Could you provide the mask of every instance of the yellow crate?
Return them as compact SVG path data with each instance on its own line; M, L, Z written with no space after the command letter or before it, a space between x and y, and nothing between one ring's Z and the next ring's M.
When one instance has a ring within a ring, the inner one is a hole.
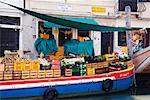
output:
M45 76L46 78L50 78L53 77L53 70L45 70Z
M54 77L60 77L61 75L61 70L54 70L54 75L53 73Z
M0 71L0 80L3 80L3 71Z
M21 79L22 73L21 71L14 71L13 74L13 79L17 80L20 79Z
M40 70L40 61L35 61L31 62L31 68L30 66L31 70L35 71L36 69L36 71Z
M30 78L37 78L38 76L38 72L36 71L30 71Z
M20 78L25 79L29 79L30 77L30 71L22 71L22 77Z
M87 67L92 67L92 64L91 63L87 63L86 66Z
M4 71L4 80L12 80L13 79L13 75L12 71Z
M4 64L0 64L0 71L4 71L4 67L5 65Z
M14 62L14 71L22 71L22 64L21 66L22 62Z
M38 73L38 78L45 78L45 71L43 70L39 70Z
M111 61L115 60L115 55L113 54L106 54L105 57L106 57L106 61Z
M25 71L30 71L31 69L31 62L22 62L21 66L22 64L22 70Z
M89 67L87 68L86 69L86 74L89 75L95 75L95 68L93 67L94 68L90 67Z

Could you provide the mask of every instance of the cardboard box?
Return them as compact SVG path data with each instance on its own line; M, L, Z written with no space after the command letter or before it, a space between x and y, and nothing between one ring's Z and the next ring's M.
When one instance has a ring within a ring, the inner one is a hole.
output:
M22 62L14 62L14 71L22 71Z
M32 67L31 62L22 62L22 66L21 64L22 68L22 70L25 71L30 71L31 69L31 65Z
M36 71L40 70L40 61L32 61L31 64L31 69L32 71Z
M86 74L89 75L95 75L95 68L93 67L87 67L86 70Z

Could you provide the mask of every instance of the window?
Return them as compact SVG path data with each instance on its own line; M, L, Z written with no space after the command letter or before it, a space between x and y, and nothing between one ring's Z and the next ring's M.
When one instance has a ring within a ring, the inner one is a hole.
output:
M1 48L0 52L0 56L4 56L4 50L19 50L19 30L7 28L0 28L0 50Z
M119 11L125 11L125 7L128 6L132 7L131 8L131 12L137 12L137 0L119 0Z
M126 32L125 31L123 32L118 32L118 46L127 46L126 39Z
M0 16L0 24L4 24L13 25L20 25L20 17L12 17L4 16Z
M90 31L83 31L79 30L78 33L78 39L81 43L81 41L90 40L90 36L88 35L90 35L89 32Z

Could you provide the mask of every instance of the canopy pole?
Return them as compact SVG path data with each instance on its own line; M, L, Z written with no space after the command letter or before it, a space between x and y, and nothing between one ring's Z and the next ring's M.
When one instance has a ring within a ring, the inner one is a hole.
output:
M132 44L132 32L127 30L126 33L127 49L127 51L130 57L132 58L133 57ZM125 9L126 18L125 19L126 23L126 27L129 28L131 28L131 23L130 16L131 10L130 6L126 6Z

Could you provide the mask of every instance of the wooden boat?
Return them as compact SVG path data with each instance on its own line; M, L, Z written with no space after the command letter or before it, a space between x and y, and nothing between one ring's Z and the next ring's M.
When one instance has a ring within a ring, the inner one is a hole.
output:
M127 89L131 86L133 82L134 68L135 67L131 66L126 69L123 70L106 73L88 76L80 76L64 77L54 78L36 79L16 80L0 81L0 98L14 98L18 97L37 96L43 96L45 100L51 100L57 98L55 97L73 96L84 95L95 94L100 93L98 94L115 92Z

